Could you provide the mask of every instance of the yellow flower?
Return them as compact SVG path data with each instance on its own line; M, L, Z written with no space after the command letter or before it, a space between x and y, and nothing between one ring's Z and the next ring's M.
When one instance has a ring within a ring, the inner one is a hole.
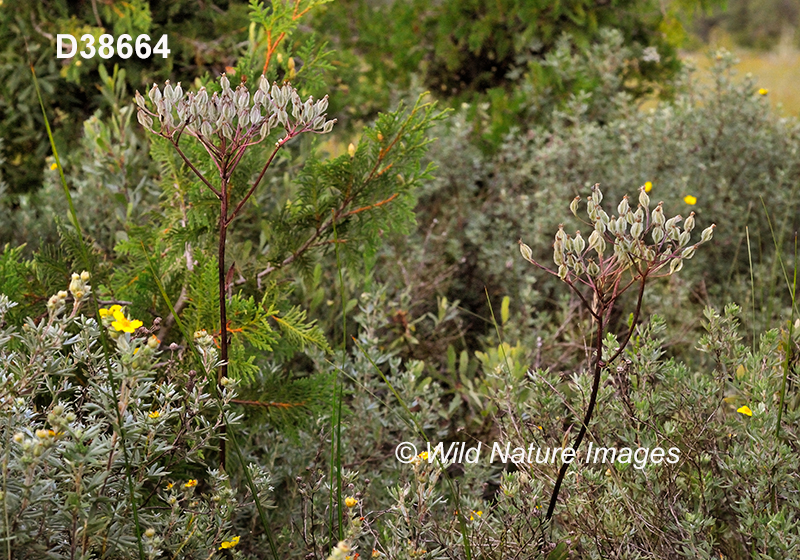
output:
M689 205L695 205L697 202L697 198L691 195L688 195L684 197L684 202Z
M758 91L758 94L764 96L768 94L768 89L764 88L760 88Z
M117 312L121 312L122 308L120 305L114 305L109 308L100 308L99 311L100 317L103 318L110 316L112 316Z
M50 167L51 170L56 170L58 167L57 163L52 163Z
M115 320L112 324L112 326L115 330L128 333L132 333L144 324L138 320L128 320L121 311L114 311L113 316Z
M645 185L645 192L649 192L651 191L653 186L651 181L646 181L644 187Z
M753 415L752 410L747 406L745 405L741 407L736 411L744 415L752 417L751 416Z
M156 410L157 411L153 411L148 414L149 418L154 419L156 419L160 417L160 411Z
M198 482L196 479L191 479L185 483L184 486L185 488L189 488L197 486Z
M223 541L220 546L219 549L229 549L235 547L239 542L240 538L239 536L235 536L229 541Z
M478 510L472 512L475 516L480 517L482 516L482 510ZM471 521L475 519L476 518L472 515L470 515L470 519Z
M429 456L427 451L423 451L418 455L423 461L428 460Z
M346 507L351 508L357 505L358 501L353 497L348 497L345 499L345 503Z
M174 484L172 483L168 483L166 486L166 490L171 490L174 486Z

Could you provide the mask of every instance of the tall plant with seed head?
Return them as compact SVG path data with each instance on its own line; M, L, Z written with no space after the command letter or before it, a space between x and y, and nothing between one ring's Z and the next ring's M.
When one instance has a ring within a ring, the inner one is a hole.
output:
M683 218L679 215L666 219L662 201L651 211L649 197L644 186L640 187L637 208L632 210L627 194L617 205L617 215L609 216L602 205L603 195L597 183L587 201L588 220L581 219L591 231L587 241L578 230L573 237L565 232L563 225L559 226L553 246L555 270L533 260L531 248L519 240L521 254L528 262L549 273L557 276L575 292L596 323L594 373L592 391L582 424L572 447L576 452L584 438L595 407L602 372L623 352L629 341L639 317L646 283L650 279L671 275L679 271L686 259L692 258L700 245L711 240L715 227L714 223L702 231L699 242L691 244L691 233L695 227L694 212L679 226ZM611 356L603 356L603 340L610 315L619 297L633 285L638 285L638 298L629 330ZM546 519L552 519L560 488L570 463L563 463L552 492ZM575 197L569 207L577 218L580 197Z
M227 330L226 293L232 278L233 266L225 271L225 251L228 228L255 191L280 149L292 139L304 133L323 134L331 131L336 121L327 119L328 96L316 101L310 97L303 101L294 87L289 84L270 84L265 76L261 76L256 90L252 94L244 84L232 89L228 78L223 74L219 80L221 91L210 95L203 87L197 92L184 92L179 82L175 87L167 82L162 91L155 83L148 94L151 104L137 91L135 98L138 109L137 120L149 131L168 140L186 164L219 201L218 242L218 274L221 364L217 376L218 384L227 376L229 343ZM259 173L243 196L236 198L232 197L231 178L248 148L261 142L268 137L273 129L281 129L282 133ZM186 155L180 144L184 134L194 138L204 147L217 172L217 178L207 177ZM221 461L224 465L224 444L221 449Z

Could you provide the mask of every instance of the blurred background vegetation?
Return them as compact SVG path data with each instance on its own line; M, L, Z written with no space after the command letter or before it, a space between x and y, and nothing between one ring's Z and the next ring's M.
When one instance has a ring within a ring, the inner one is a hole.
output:
M545 441L557 445L574 416L541 383L578 402L586 383L571 377L589 361L585 348L593 322L557 281L529 268L519 257L517 239L524 238L540 262L550 261L552 237L562 220L574 231L566 205L598 182L611 201L650 183L652 200L663 200L668 214L696 212L699 228L717 223L716 238L675 277L653 283L645 298L645 313L662 317L634 344L653 347L640 366L658 389L638 402L654 403L654 424L674 415L672 396L683 389L704 399L696 416L713 414L722 390L736 403L757 397L774 410L776 373L762 365L796 343L782 328L798 315L793 297L797 231L800 226L800 108L800 0L340 0L316 6L276 50L267 72L271 80L291 80L303 95L330 95L329 116L339 120L330 139L292 143L243 214L229 241L238 272L256 273L271 249L271 222L298 194L304 163L344 154L376 116L426 92L451 112L435 125L425 161L437 168L415 193L415 219L404 215L404 236L383 230L367 260L349 259L341 270L332 246L306 262L297 274L279 271L274 282L315 321L334 348L350 350L343 369L385 398L385 389L347 337L352 332L399 385L437 438L497 436L492 417L528 370L545 371L536 396L516 394L508 417L537 418L533 403L548 412ZM76 261L64 237L67 210L28 67L35 69L77 212L99 264L98 287L110 300L127 299L134 317L167 317L167 311L131 240L145 237L157 247L165 227L186 215L176 196L163 147L148 139L132 115L132 94L169 79L189 89L208 84L223 73L250 82L262 71L268 45L255 13L257 1L3 0L0 6L0 243L0 285L20 306L6 317L11 323L42 314L48 296L63 287ZM324 454L317 432L290 428L293 439L253 430L251 453L269 462L292 515L300 515L294 481L300 471L314 485L318 474L301 470ZM169 36L169 59L56 59L56 33ZM715 557L710 543L721 542L729 558L747 558L734 508L736 475L717 484L716 505L703 512L714 520L682 520L681 535L702 533L704 556L689 548L686 557ZM370 425L367 439L352 438L353 464L374 476L396 477L380 469L402 424L383 410L385 431ZM292 356L246 356L277 387L278 371L298 376L338 371L323 356L311 350ZM695 438L707 433L699 419L675 437L702 462L704 446L727 448L734 416L727 416L701 446ZM627 539L620 525L610 524L608 544L583 543L585 557L607 557ZM351 386L354 425L376 413L377 403ZM789 536L797 499L771 497ZM700 373L749 363L737 380L720 374L718 387ZM240 274L236 281L243 297L262 298L262 286ZM731 313L703 316L704 305L720 308L737 302L741 329ZM499 486L497 472L469 479L474 489ZM662 495L645 495L640 500L664 518ZM789 420L798 416L797 382L789 384ZM764 422L757 437L787 453ZM744 514L750 527L769 526L757 508ZM626 330L627 308L613 317L612 331ZM759 462L753 457L741 470L759 481ZM609 380L603 398L621 407ZM276 437L281 442L266 459L260 454ZM704 485L689 477L688 496ZM585 522L577 513L564 534ZM717 337L696 347L707 330ZM178 299L181 285L170 285L170 295ZM623 433L619 425L609 425L607 434ZM502 308L498 329L491 319ZM289 543L292 524L282 525ZM785 436L796 448L796 433Z

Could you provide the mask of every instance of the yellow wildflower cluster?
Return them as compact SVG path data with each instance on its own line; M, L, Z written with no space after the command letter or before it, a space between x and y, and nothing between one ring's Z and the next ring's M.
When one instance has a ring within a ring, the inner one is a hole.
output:
M240 540L240 536L235 536L229 541L223 541L220 546L219 549L229 549L234 547L238 544Z
M196 479L191 479L185 483L184 486L186 488L191 488L197 486L198 482Z
M144 324L138 320L131 320L124 314L123 309L120 305L114 305L109 308L102 308L98 310L102 321L105 326L110 326L118 332L132 333Z

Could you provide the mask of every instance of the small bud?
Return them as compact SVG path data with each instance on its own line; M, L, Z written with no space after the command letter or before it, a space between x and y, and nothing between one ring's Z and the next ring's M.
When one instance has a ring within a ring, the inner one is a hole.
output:
M144 535L146 538L151 539L155 536L156 533L154 528L149 528L145 531Z
M80 275L80 279L85 282L87 282L91 277L90 273L87 271L82 271Z
M348 147L348 153L350 157L351 158L353 158L355 156L356 152L356 148L354 144L352 143L350 143Z

